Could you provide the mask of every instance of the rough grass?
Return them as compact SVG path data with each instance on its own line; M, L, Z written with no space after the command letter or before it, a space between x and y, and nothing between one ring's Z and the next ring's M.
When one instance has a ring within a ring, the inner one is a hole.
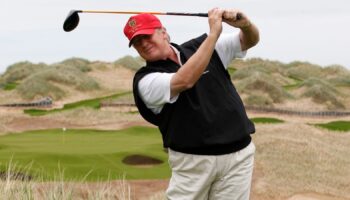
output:
M297 61L288 64L284 67L286 67L286 71L284 72L287 77L293 77L302 80L304 80L310 77L317 77L321 78L323 74L322 72L322 68L318 65L316 65L306 62L301 62Z
M302 97L311 97L314 102L322 104L327 104L330 109L340 109L345 108L344 104L342 103L340 99L342 95L336 88L327 82L323 80L316 78L310 78L306 80L301 84L301 87L306 87L307 89L303 92Z
M258 106L266 107L271 106L273 106L273 100L267 95L263 93L258 93L250 95L248 97L244 99L245 105Z
M77 68L71 66L57 65L46 70L43 70L28 77L18 86L18 90L24 99L33 99L38 96L51 96L54 100L60 99L65 96L65 92L57 85L62 84L71 86L77 90L84 91L96 90L100 87L97 82L82 71Z
M9 66L5 72L1 77L4 83L11 83L20 81L24 79L32 74L47 68L48 67L46 64L42 63L36 64L26 61L24 62L19 62Z
M104 180L108 180L111 176L114 178L125 174L125 179L158 179L169 178L170 174L169 167L167 163L167 154L163 151L161 139L158 130L154 128L138 127L134 127L118 131L85 130L67 129L60 129L24 132L20 134L12 134L1 136L0 145L0 171L7 169L5 165L11 161L17 164L21 169L25 166L32 165L31 169L26 173L34 179L38 177L44 180L52 180L59 172L64 171L63 180L85 180L89 181ZM135 154L148 156L162 161L164 163L145 168L135 167L123 163L122 161L126 156Z
M350 74L343 74L336 77L333 77L328 79L329 82L336 86L350 87Z
M249 77L246 78L239 81L238 81L236 85L239 92L244 94L253 95L251 94L256 94L256 91L263 93L269 97L270 97L273 102L276 103L282 102L285 99L290 97L290 95L280 86L274 80L269 78L266 74L256 72Z
M279 72L282 68L284 65L283 63L276 61L267 60L259 58L249 58L251 59L246 59L244 60L240 59L236 59L229 64L229 67L233 67L238 69L251 68L257 68L266 72L272 73L275 72Z
M24 169L20 169L11 161L7 167L5 177L0 178L0 199L52 199L67 200L76 199L81 200L85 199L104 200L114 199L121 200L130 200L132 197L130 186L123 176L121 181L114 183L110 180L103 182L102 181L95 183L93 187L83 180L80 182L67 182L63 180L64 172L61 172L54 177L50 182L40 179L35 181L31 180L20 180L13 176L13 172Z
M124 56L126 57L123 57L114 62L114 64L123 66L130 69L135 70L137 70L146 64L145 63L140 57Z
M71 59L67 59L59 63L60 64L59 66L63 68L67 68L70 69L74 68L80 70L78 71L87 72L91 71L91 67L89 65L91 64L90 61L87 60L82 58L69 58Z
M258 168L261 174L254 189L259 199L286 199L295 194L302 194L306 192L312 192L322 194L326 194L337 197L341 197L345 199L350 198L350 186L349 182L350 178L350 170L349 166L350 160L349 154L350 150L350 135L348 131L346 134L335 134L331 132L301 123L282 123L271 126L267 124L257 124L256 127L257 132L252 136L257 148L255 159L256 161L256 168Z
M0 78L1 87L5 89L11 90L15 89L22 97L24 99L29 100L49 96L56 100L61 99L65 96L65 91L58 85L62 84L73 88L80 91L89 91L99 89L99 84L85 73L91 71L90 61L78 58L71 58L52 65L47 65L43 63L35 64L28 62L22 62L11 65Z
M46 97L48 96L54 99L61 99L66 95L65 91L64 91L58 87L52 84L47 84L47 81L42 79L35 79L35 77L26 80L20 85L17 88L18 93L20 94L23 99L30 100L41 97Z

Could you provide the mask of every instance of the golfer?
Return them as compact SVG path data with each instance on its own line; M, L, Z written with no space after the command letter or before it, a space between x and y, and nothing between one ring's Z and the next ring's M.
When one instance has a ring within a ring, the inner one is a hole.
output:
M251 140L250 134L256 132L253 123L248 119L243 103L231 81L227 68L230 62L235 58L241 58L245 56L246 50L257 44L259 40L259 33L256 27L245 14L238 10L213 8L208 13L209 32L179 45L170 42L169 34L158 18L150 14L141 14L130 17L125 26L124 32L129 41L129 46L133 46L146 62L146 66L136 72L133 83L133 92L136 104L142 116L149 122L159 127L162 136L164 147L168 149L170 166L172 174L166 194L167 199L176 200L198 200L213 199L222 200L249 199L254 159L255 147ZM222 34L222 21L239 30L226 35Z

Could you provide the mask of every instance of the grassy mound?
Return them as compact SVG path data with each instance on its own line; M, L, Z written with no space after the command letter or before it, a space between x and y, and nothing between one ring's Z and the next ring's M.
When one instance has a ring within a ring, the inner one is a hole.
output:
M323 74L322 72L322 68L320 66L305 62L293 62L291 63L286 65L285 67L287 68L285 72L285 75L289 77L301 80L304 80L310 77L317 77L321 78Z
M65 92L63 90L56 86L52 84L47 84L46 80L42 79L35 79L36 75L34 77L27 79L18 87L17 86L17 91L19 92L22 97L22 98L30 100L40 97L50 96L51 98L56 99L60 99L64 97L65 96Z
M82 67L77 67L70 65L57 64L57 65L33 74L25 79L23 81L18 87L18 91L24 99L33 99L39 96L50 96L54 99L60 99L66 95L65 91L59 87L59 84L70 86L77 90L84 91L89 91L98 89L99 87L98 83L92 78L83 72L89 69Z
M47 65L43 63L35 64L26 61L24 62L19 62L9 66L5 72L5 73L0 76L0 88L2 88L5 90L14 90L21 81L26 78L32 74L45 69L47 68Z
M123 57L114 62L114 64L123 66L124 67L129 68L133 70L137 70L143 66L145 65L145 63L142 58L138 57L127 56Z
M269 102L268 98L269 98L275 103L281 102L285 99L289 97L290 97L290 95L272 79L270 78L265 74L256 72L256 73L252 74L251 76L241 80L236 85L240 93L248 94L249 95L253 95L260 94L266 98L267 98L267 101L263 101L266 103Z
M24 79L32 74L47 68L48 67L47 65L43 63L35 64L25 61L27 62L21 62L10 65L2 76L1 79L6 83L12 83L20 81Z
M301 84L301 87L306 87L305 91L302 95L302 97L308 97L312 98L313 101L320 104L327 104L329 108L334 109L338 109L345 108L344 104L342 103L340 99L342 95L336 88L327 82L323 80L316 78L309 78Z
M91 67L89 65L90 63L91 62L85 59L79 58L69 58L71 59L67 59L59 63L61 67L68 67L68 69L72 69L73 68L78 69L83 72L87 72L91 71Z
M0 149L0 171L4 171L8 162L12 159L12 163L15 163L20 169L30 165L31 167L26 174L34 178L42 177L46 180L52 180L58 174L62 174L64 180L81 180L85 177L89 181L114 179L122 177L125 173L126 179L156 179L169 178L170 174L169 167L167 163L167 154L163 151L161 139L158 130L154 128L138 127L115 131L60 129L25 132L21 134L13 134L1 136L0 143L4 148ZM160 164L145 168L133 167L123 162L124 158L131 155L145 155L156 159L163 162Z
M329 79L329 83L330 81L333 85L337 86L341 86L350 87L350 75L342 75L337 77L331 78Z

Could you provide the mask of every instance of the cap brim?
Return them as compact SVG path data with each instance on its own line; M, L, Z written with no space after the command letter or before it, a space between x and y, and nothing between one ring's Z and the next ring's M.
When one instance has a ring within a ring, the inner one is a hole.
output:
M139 30L133 34L131 38L129 43L129 47L131 47L133 43L133 40L136 36L141 35L151 35L155 32L155 28L151 28L153 29L145 29Z

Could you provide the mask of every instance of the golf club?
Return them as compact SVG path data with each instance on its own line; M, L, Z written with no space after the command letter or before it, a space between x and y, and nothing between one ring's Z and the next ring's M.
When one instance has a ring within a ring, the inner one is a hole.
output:
M168 12L144 12L124 11L102 11L84 10L71 10L65 20L63 26L64 31L69 32L73 30L78 26L79 22L79 17L78 13L93 13L112 14L136 14L147 13L155 15L166 15L185 16L193 16L204 17L208 17L208 13L188 13ZM237 21L238 20L242 17L238 13L237 17Z

